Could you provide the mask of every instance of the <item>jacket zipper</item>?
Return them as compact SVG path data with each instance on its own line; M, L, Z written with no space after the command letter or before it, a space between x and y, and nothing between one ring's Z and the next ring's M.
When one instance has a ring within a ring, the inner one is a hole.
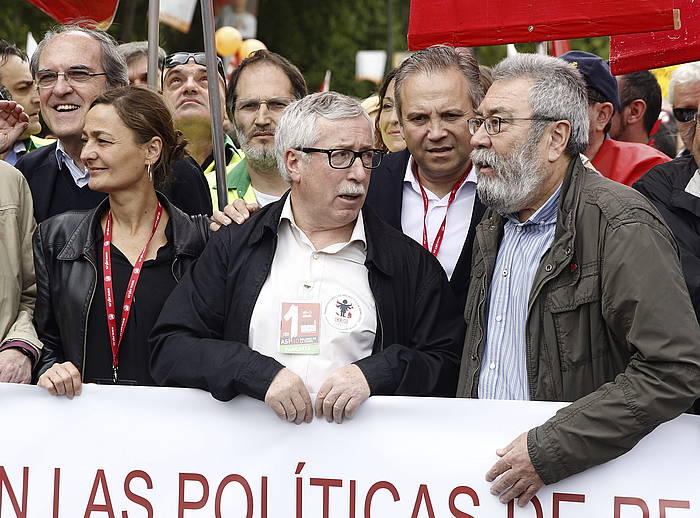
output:
M82 356L81 375L81 379L85 379L84 378L86 359L86 347L88 327L88 322L90 310L92 303L94 299L94 295L96 290L97 279L97 275L98 275L96 266L86 254L86 258L93 268L95 275L95 279L92 286L92 292L89 301L85 318L84 325L83 358Z
M476 342L478 353L478 345L483 340L485 336L483 328L484 316L484 306L486 298L486 274L482 278L481 295L477 311L478 315L477 322L479 323L478 330L480 334L479 338ZM478 354L476 354L479 364L474 371L472 382L472 390L469 391L469 396L472 396L474 387L476 387L478 395L478 375L480 371L480 363ZM473 354L472 352L468 352L468 354Z

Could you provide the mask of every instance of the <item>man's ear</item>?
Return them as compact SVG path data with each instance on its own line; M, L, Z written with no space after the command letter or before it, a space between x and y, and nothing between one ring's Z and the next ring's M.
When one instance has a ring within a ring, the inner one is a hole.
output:
M299 183L301 176L301 163L303 159L301 155L302 152L291 149L286 149L284 156L284 162L285 168L291 179L292 183Z
M643 119L647 108L646 102L641 99L635 99L625 107L623 112L624 118L626 125L632 125L644 120Z
M145 148L145 157L148 163L155 164L162 153L163 145L161 138L157 136L153 136L150 141L149 141L144 144Z
M614 109L612 103L606 102L604 103L595 103L595 117L593 121L594 125L594 129L599 132L603 132L606 126L611 119L614 113Z
M553 122L548 134L547 158L550 162L554 162L560 158L565 152L566 148L571 136L571 125L569 121L565 120Z

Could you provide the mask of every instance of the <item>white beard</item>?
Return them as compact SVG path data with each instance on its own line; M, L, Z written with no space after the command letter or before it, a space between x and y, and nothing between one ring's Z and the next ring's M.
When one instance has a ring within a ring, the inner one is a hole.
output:
M477 170L477 192L482 202L501 214L516 213L523 209L535 199L548 176L537 154L537 143L528 139L526 144L508 155L502 156L491 149L482 148L472 150L471 159ZM492 173L487 175L480 172L481 167L492 167Z
M248 140L244 133L234 125L235 133L239 144L244 152L249 163L257 170L261 172L268 172L277 174L278 169L273 145L269 148L265 147L260 148L250 145Z

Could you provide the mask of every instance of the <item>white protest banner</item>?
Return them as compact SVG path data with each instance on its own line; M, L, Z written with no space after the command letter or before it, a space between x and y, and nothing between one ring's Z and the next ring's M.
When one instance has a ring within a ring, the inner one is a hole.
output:
M184 33L189 32L193 17L198 0L160 0L160 14L159 16L160 22L167 24Z
M72 400L53 397L38 387L1 385L0 514L1 518L363 518L558 518L697 518L700 507L700 417L686 415L663 425L620 458L541 490L535 503L522 508L500 504L484 480L484 474L496 460L495 450L552 415L561 404L547 403L389 397L370 397L353 420L337 426L318 419L298 426L281 421L263 403L242 396L223 404L201 391L182 389L85 386L82 395Z

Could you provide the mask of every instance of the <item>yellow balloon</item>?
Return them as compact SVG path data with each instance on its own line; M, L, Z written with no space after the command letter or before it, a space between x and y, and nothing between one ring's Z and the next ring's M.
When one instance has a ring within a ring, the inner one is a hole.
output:
M223 26L215 32L215 44L217 53L222 56L228 56L236 54L241 46L243 40L241 34L236 28L229 26Z
M238 56L241 61L246 58L250 56L255 51L263 49L267 49L265 44L259 40L250 38L243 41L238 51Z

